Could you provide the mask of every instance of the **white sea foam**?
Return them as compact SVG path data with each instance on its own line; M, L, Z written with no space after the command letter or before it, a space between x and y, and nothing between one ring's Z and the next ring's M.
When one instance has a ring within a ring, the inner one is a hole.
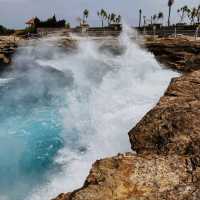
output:
M11 78L0 78L0 86L2 86L8 83L12 80L14 79Z
M62 91L66 93L66 107L60 109L63 116L63 121L65 129L62 134L66 144L58 153L54 162L61 166L61 171L50 174L47 183L34 190L27 200L48 200L62 192L70 191L76 189L82 185L88 173L92 163L96 160L107 156L111 156L121 152L131 151L128 136L128 132L142 117L147 111L153 107L163 93L169 83L170 79L179 74L163 68L157 62L152 54L140 48L137 44L130 40L130 35L135 34L129 28L125 28L125 31L118 40L125 49L123 54L116 55L98 50L101 43L90 39L80 39L78 52L69 55L55 52L56 56L49 60L40 58L36 61L42 65L47 65L55 68L67 73L71 70L74 82L71 90ZM74 138L69 141L69 136Z

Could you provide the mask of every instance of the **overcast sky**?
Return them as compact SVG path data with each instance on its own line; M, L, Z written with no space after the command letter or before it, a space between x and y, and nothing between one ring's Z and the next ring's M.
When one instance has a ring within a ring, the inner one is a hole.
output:
M51 16L55 13L58 18L60 19L64 18L68 21L73 25L77 25L78 22L76 21L77 17L82 16L82 12L85 8L89 9L90 13L89 19L89 23L93 25L99 25L100 23L96 13L98 9L105 8L107 11L122 15L123 19L127 24L132 25L138 25L138 10L141 8L143 11L143 15L150 16L160 11L164 12L165 16L165 21L167 21L167 15L168 11L167 2L169 0L0 0L0 23L8 27L13 28L21 28L25 26L25 21L33 16L37 16L42 19L46 19L47 17ZM172 14L174 20L177 16L177 9L181 6L186 4L192 7L200 4L200 0L175 0L175 3L173 7Z

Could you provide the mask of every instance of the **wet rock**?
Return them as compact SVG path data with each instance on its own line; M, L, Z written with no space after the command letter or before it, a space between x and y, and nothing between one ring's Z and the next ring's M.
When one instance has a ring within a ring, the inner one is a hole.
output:
M88 177L82 188L71 193L66 194L62 194L53 200L153 200L157 199L168 200L198 200L200 197L200 167L194 168L192 162L189 157L179 156L175 155L171 156L147 155L138 156L128 153L127 154L101 160L97 161L93 166Z
M145 116L129 133L132 149L139 153L147 154L151 153L164 154L191 155L197 159L200 154L200 86L200 71L196 71L189 74L184 75L178 78L173 79L170 85L164 95L160 100L158 104L148 113ZM200 164L199 160L198 163Z

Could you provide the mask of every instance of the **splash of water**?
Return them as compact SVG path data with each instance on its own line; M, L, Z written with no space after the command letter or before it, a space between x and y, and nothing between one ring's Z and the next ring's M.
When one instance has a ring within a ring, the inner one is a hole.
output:
M97 159L123 152L130 151L130 146L127 133L158 100L167 86L171 77L178 75L161 67L156 61L153 55L139 48L137 44L130 40L130 35L134 33L128 28L119 38L112 43L117 43L122 50L117 53L108 49L107 45L110 40L96 40L89 38L79 38L79 46L76 52L68 54L55 46L51 39L38 42L30 43L28 47L23 47L15 59L15 73L10 75L15 80L14 84L3 90L4 114L1 118L0 127L1 136L4 142L5 154L13 154L14 158L13 163L8 160L4 160L8 167L15 169L11 174L16 176L15 184L20 183L20 187L13 186L14 190L11 200L41 200L50 199L60 193L73 190L81 186L93 162ZM6 146L10 142L14 148L11 153ZM14 102L9 100L14 93ZM25 193L25 195L16 196L20 193ZM1 163L0 169L3 169ZM13 107L15 112L13 115Z

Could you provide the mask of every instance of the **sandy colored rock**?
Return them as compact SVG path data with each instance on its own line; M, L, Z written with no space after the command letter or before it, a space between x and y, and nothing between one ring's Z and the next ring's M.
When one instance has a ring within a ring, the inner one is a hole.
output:
M158 61L171 68L180 71L185 72L189 72L200 69L200 41L196 41L188 39L186 37L184 38L164 38L153 40L148 41L148 39L145 43L145 46L149 51L153 53Z
M7 65L11 63L11 58L12 54L16 51L17 45L18 40L19 42L19 38L12 36L0 36L0 72L4 70L5 69Z
M51 200L68 200L70 196L71 193L64 193L60 194L57 198Z
M194 167L189 157L179 156L175 155L171 156L147 155L139 156L128 153L128 154L118 156L97 161L93 166L87 179L84 185L81 189L75 191L63 198L63 196L58 197L54 200L153 200L157 199L170 200L195 200L200 199L200 184L199 180L200 176L200 167Z
M139 153L149 153L166 154L189 155L195 157L196 162L200 164L200 158L199 160L200 150L200 83L200 71L196 71L189 74L184 75L178 78L173 79L164 96L160 100L158 104L148 113L145 116L129 133L132 149Z

